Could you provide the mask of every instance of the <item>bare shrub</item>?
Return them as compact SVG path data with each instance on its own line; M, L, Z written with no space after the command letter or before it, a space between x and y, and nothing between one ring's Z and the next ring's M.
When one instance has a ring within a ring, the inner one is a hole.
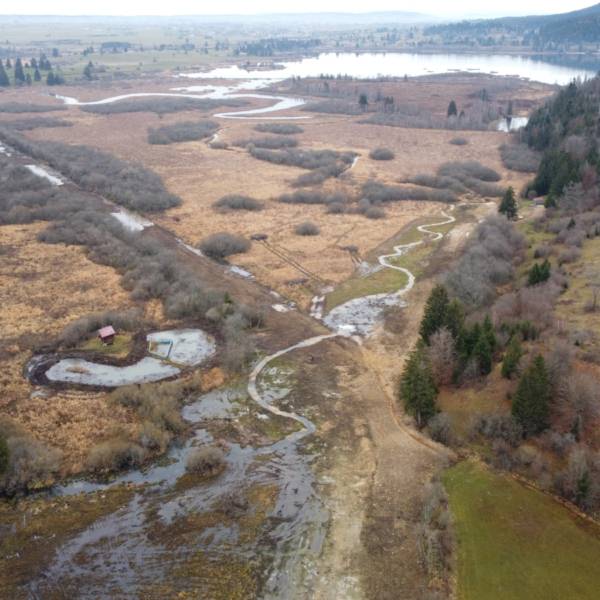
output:
M329 204L328 204L326 208L326 212L330 214L342 214L346 212L347 208L345 204L340 202L333 202Z
M0 113L36 113L67 110L67 107L61 104L39 104L15 102L8 102L6 103L0 104Z
M369 153L369 156L372 160L383 161L393 160L396 157L393 151L387 148L380 147L373 150Z
M487 167L476 161L464 161L462 162L449 162L444 164L439 168L438 173L441 176L445 176L452 177L461 181L471 178L486 182L498 182L501 178L499 174L492 169Z
M200 140L212 136L219 127L217 123L212 121L199 121L201 122L188 121L164 126L157 128L150 128L148 131L148 143L155 145L163 145L180 142Z
M250 247L250 242L245 238L224 232L214 234L202 241L199 246L202 252L213 259L221 260L228 256L247 252Z
M370 219L380 219L385 218L386 214L382 208L374 206L370 206L363 212L364 216Z
M117 438L102 442L91 448L86 461L86 465L89 470L99 473L103 473L128 469L139 467L144 460L146 455L144 449L139 445L135 443L124 439Z
M442 327L430 336L428 350L430 362L434 379L437 385L446 385L451 382L456 365L456 354L454 338L451 333L446 327Z
M111 325L117 330L135 331L141 327L142 323L142 315L140 310L136 309L131 309L123 311L107 311L96 313L92 313L76 320L68 324L59 335L59 339L62 344L68 347L74 346L86 339L93 333L104 326Z
M319 235L320 231L319 227L315 224L311 222L307 221L302 223L295 226L294 231L297 235L304 236L314 236Z
M144 448L154 452L164 452L168 446L171 440L170 434L151 421L144 421L139 433L139 443Z
M564 401L567 399L569 378L571 374L574 357L574 349L568 342L558 339L553 343L549 352L545 354L544 358L553 390L553 396L560 401Z
M352 163L356 155L354 152L340 152L332 150L326 150L284 149L279 151L270 150L251 146L249 149L250 154L257 159L264 160L276 164L292 166L311 170L329 166L338 162L348 165Z
M219 474L224 470L226 465L223 453L219 448L212 446L207 446L191 451L186 462L186 469L188 473L205 477L213 477Z
M440 481L434 481L426 487L418 529L418 546L422 562L430 578L434 579L446 579L451 569L454 540L451 524L451 519L447 495Z
M463 137L455 137L449 140L450 144L458 146L463 146L468 144L469 143L467 139Z
M10 121L4 121L3 125L19 131L28 131L39 128L47 128L68 127L73 125L72 122L61 119L46 117L33 117L26 119L22 119Z
M234 98L217 100L202 98L197 99L180 97L148 97L144 98L128 99L110 103L79 106L81 110L85 112L105 115L138 112L153 112L159 114L165 114L183 111L198 110L206 111L223 106L228 107L239 107L244 106L248 103L243 100Z
M546 244L541 244L535 248L533 255L535 259L541 259L549 257L552 253L552 249L550 245Z
M258 211L263 209L263 204L251 197L239 194L229 194L221 198L212 205L216 208L223 210L235 210Z
M327 100L312 102L304 106L302 110L310 112L316 112L328 114L358 115L363 112L358 103L340 99L333 100Z
M255 131L263 133L270 133L280 135L290 135L299 134L304 132L303 128L295 124L285 123L260 123L254 127Z
M342 193L328 193L317 190L299 190L289 194L284 194L278 197L278 201L283 203L292 204L325 204L329 205L335 203L344 205L348 203L348 199L346 195Z
M429 420L427 425L430 437L434 440L448 446L452 444L453 437L450 418L448 414L443 412L440 412Z
M577 248L570 248L562 252L561 252L558 258L558 264L561 265L576 262L581 256L581 251Z
M510 415L505 415L493 413L480 415L474 422L473 427L473 432L493 440L501 440L514 448L519 444L523 437L522 429L518 422Z
M503 144L500 148L500 153L502 161L505 167L514 171L530 173L536 173L540 164L540 155L525 144Z
M574 373L568 379L566 387L566 407L571 416L579 433L587 425L593 422L600 414L600 394L598 390L598 381L591 375L587 373Z
M280 137L267 137L242 140L238 140L232 145L243 147L252 146L256 148L269 149L293 148L298 146L298 140L294 138L290 137L278 136Z
M229 147L227 143L223 141L217 140L210 143L210 147L211 149L224 150L228 148Z
M382 203L406 200L424 200L446 202L453 202L458 199L455 194L449 190L430 189L411 186L391 186L376 181L370 180L363 185L362 190L362 196L374 203Z
M181 199L167 191L161 178L155 173L138 164L126 162L102 151L85 146L65 144L56 142L30 140L9 129L0 127L0 138L17 150L34 158L43 160L60 173L71 179L86 191L102 194L117 203L133 210L158 211L180 205Z
M8 461L4 473L0 473L0 495L13 495L49 485L59 469L62 456L59 450L47 446L33 438L19 426L3 418L0 422L0 437L5 440L8 451Z

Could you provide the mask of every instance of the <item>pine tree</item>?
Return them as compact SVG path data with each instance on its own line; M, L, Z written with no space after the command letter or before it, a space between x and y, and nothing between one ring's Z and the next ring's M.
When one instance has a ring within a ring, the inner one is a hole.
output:
M523 354L523 352L518 335L513 335L509 343L502 362L501 373L504 378L510 379L517 369L519 362Z
M447 323L449 305L450 303L447 291L443 285L436 285L431 292L425 306L424 314L420 326L420 334L423 341L428 344L430 336Z
M446 326L452 335L455 341L458 340L464 327L464 311L460 302L456 299L451 301L447 309L445 326Z
M10 86L10 80L2 62L1 60L0 62L0 86L2 87L6 87Z
M41 75L39 69L36 67L34 74L34 81L38 82L41 81Z
M483 375L486 375L490 373L492 368L492 351L487 334L482 327L480 335L473 349L472 356L477 360L477 364L479 368L479 372Z
M535 263L529 272L527 285L530 286L536 285L544 282L548 280L551 274L551 265L547 258L542 264Z
M429 419L435 415L437 411L435 401L437 394L437 389L433 377L430 364L424 345L421 341L411 353L404 368L400 384L400 397L407 412L415 418L418 428L426 425Z
M93 78L93 65L91 61L89 61L85 68L83 72L84 76L87 80L92 80Z
M8 445L5 438L0 434L0 476L4 474L8 468L10 454L9 450Z
M51 71L49 71L47 77L46 82L48 86L52 86L55 85L55 80L54 73Z
M515 197L514 189L512 187L508 187L499 206L498 211L499 213L504 215L510 220L516 220L518 213L518 209Z
M497 345L497 341L494 328L491 320L489 316L490 315L486 315L483 325L483 332L487 338L492 354L495 352Z
M19 84L20 83L25 83L25 76L22 63L20 58L17 58L17 59L15 63L15 70L14 75L15 79L15 83Z
M29 72L28 74L27 72L26 77L26 81L27 85L31 85L32 83L32 78Z
M12 69L12 64L10 60L10 58L9 57L6 61L6 68L8 69Z
M35 57L32 57L30 61L30 65L32 69L37 69L38 66L37 61Z
M368 99L367 94L363 93L361 93L359 97L359 105L363 113L366 109L368 105Z
M457 116L458 112L457 106L455 101L451 100L448 106L447 113L447 117Z
M545 362L542 356L538 355L521 377L512 404L512 414L521 425L526 435L539 433L548 427L549 415L549 405L551 397L551 388Z

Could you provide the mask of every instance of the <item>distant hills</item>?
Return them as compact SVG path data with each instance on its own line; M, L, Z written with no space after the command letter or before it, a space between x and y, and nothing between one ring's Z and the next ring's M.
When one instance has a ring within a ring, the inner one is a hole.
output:
M559 44L563 45L567 43L576 44L600 43L600 3L587 8L566 13L547 15L538 15L519 17L509 17L466 21L432 26L425 29L426 35L440 35L447 38L493 36L504 34L520 35L526 40L544 47L549 43Z

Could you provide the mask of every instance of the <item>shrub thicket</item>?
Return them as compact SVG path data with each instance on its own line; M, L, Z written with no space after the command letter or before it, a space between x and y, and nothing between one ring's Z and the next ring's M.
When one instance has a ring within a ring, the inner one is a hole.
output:
M298 235L303 236L314 236L319 235L320 231L319 227L315 224L309 221L307 221L298 225L294 228L294 232Z
M214 207L221 210L234 210L257 211L262 210L263 206L262 203L251 197L239 194L230 194L225 196L224 196L218 200L213 204Z
M373 160L383 161L392 160L394 159L395 155L393 151L387 148L376 148L369 153L369 157Z
M219 128L218 124L212 121L205 121L195 122L183 122L164 126L157 128L150 128L148 131L148 142L151 144L158 144L163 145L180 142L200 140L211 136Z
M236 254L247 252L250 247L250 241L243 237L231 234L226 232L222 232L211 235L200 243L199 247L203 253L212 258L218 260L222 260L227 257Z
M295 124L287 123L261 123L254 127L255 131L263 133L268 133L280 135L290 135L299 134L304 132L303 128Z

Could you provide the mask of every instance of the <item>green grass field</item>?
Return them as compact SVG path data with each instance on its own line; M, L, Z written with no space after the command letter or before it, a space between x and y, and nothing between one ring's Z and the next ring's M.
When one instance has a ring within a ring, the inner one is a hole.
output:
M524 487L510 478L490 472L471 462L463 462L444 472L443 481L448 492L458 541L458 600L594 600L600 597L600 528L578 518L549 497Z

